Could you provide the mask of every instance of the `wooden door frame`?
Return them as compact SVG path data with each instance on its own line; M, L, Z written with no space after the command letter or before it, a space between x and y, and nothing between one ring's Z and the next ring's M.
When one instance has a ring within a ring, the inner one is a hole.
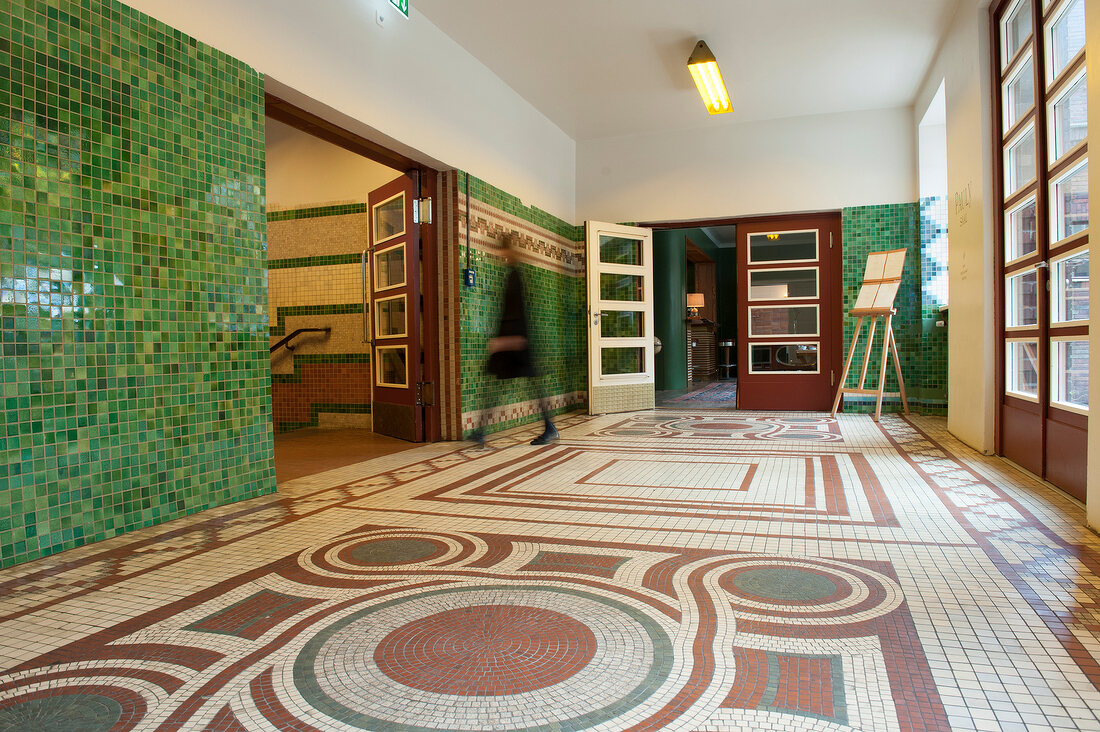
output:
M687 221L669 221L643 222L635 225L658 231L726 226L781 224L797 224L834 217L837 244L834 254L833 271L829 284L833 288L834 312L829 319L829 327L832 332L832 341L838 344L831 357L831 363L822 366L834 371L839 379L844 354L843 329L844 316L843 307L843 241L842 212L838 208L805 212L762 214ZM748 332L742 333L739 311L738 312L737 339L739 348ZM822 315L821 337L824 341L824 315ZM740 270L736 274L740 280Z
M438 289L437 285L440 226L434 222L444 206L439 197L439 171L344 128L271 93L265 93L265 116L410 176L414 178L414 193L433 197L434 211L431 223L419 225L421 315L420 331L422 367L421 380L433 385L431 403L423 407L424 441L433 442L441 439L440 388L440 358L444 356L439 346ZM375 364L371 362L372 385Z
M1059 10L1057 1L1044 8L1041 0L1032 0L1032 37L1002 69L1001 22L1016 0L994 0L988 8L987 29L989 34L990 100L993 134L990 141L993 166L995 272L995 393L994 452L1006 456L1006 407L1035 416L1039 426L1038 471L1033 471L1041 478L1055 480L1050 476L1051 450L1064 446L1062 441L1051 442L1050 428L1084 431L1087 445L1088 417L1051 405L1051 370L1053 355L1051 340L1054 335L1088 335L1089 325L1053 327L1051 323L1051 260L1088 243L1089 237L1052 243L1051 181L1088 155L1086 142L1084 151L1068 152L1052 169L1048 144L1048 104L1073 78L1088 58L1073 59L1060 73L1061 82L1048 90L1046 71L1047 54L1045 32L1046 23ZM1036 338L1040 357L1036 403L1007 394L1005 342L1013 334L1006 331L1006 276L1019 269L1024 272L1030 266L1036 266L1037 312ZM1004 187L1004 145L1026 126L1029 114L1032 118L1035 138L1036 264L1005 263L1005 211L1030 197L1027 188L1013 194L1011 201L1006 202ZM1010 130L1004 131L1002 81L1029 49L1032 53L1034 88L1033 111L1017 120ZM1080 498L1071 485L1062 488Z

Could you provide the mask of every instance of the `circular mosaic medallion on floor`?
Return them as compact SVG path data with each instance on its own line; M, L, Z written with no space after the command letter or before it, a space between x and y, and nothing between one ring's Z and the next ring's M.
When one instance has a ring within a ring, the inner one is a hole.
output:
M447 729L460 730L519 729L539 730L588 728L625 715L646 702L669 678L672 665L671 622L614 598L574 589L545 586L512 585L497 587L454 587L436 589L351 610L306 642L282 680L301 697L292 703L306 705L325 716L364 729L410 730L439 727L440 720L448 720Z
M0 730L7 732L98 732L131 730L144 715L147 705L140 694L129 689L83 686L46 688L0 701Z
M824 560L767 556L738 558L720 577L719 584L729 595L733 608L742 616L770 622L813 624L821 625L851 623L888 613L900 605L902 598L900 586L892 579L880 573L849 564Z
M372 574L392 568L406 570L422 567L439 567L468 559L485 551L484 542L465 535L449 535L421 532L382 530L351 536L346 536L326 545L309 549L299 554L299 564L305 569L321 575L357 575Z
M575 675L592 659L596 649L595 635L584 624L564 614L541 608L491 605L467 607L443 612L412 622L393 631L381 641L374 651L374 659L381 672L397 682L425 691L462 696L492 696L523 693L543 688Z

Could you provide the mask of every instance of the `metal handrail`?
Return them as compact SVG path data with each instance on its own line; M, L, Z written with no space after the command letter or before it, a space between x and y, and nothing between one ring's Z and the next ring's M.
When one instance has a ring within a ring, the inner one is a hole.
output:
M288 351L293 351L295 347L288 343L297 336L303 333L310 332L323 332L327 334L331 332L331 327L326 327L322 328L301 328L296 330L282 339L275 345L270 347L270 353L273 353L285 345Z

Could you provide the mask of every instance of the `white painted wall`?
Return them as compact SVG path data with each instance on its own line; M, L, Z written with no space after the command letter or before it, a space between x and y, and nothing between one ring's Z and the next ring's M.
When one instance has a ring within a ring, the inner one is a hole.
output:
M269 209L289 209L353 201L366 202L371 191L399 177L402 173L274 120L268 119L265 141L266 151L266 199Z
M947 165L945 85L941 79L940 86L925 111L918 128L919 194L921 198L947 195L948 186ZM915 107L915 111L919 111L920 107Z
M949 264L948 429L967 444L986 454L994 450L995 401L993 195L991 144L990 80L987 0L962 0L913 107L914 124L925 112L943 80L946 112Z
M1089 416L1086 503L1088 525L1095 531L1100 531L1100 357L1090 359L1089 380L1089 399L1091 407ZM1088 116L1091 150L1100 137L1100 99L1100 1L1086 2L1086 56L1089 109ZM1100 278L1090 278L1090 355L1100 354ZM1100 226L1100 164L1090 160L1089 173L1089 187L1090 191L1089 214L1090 226ZM1090 271L1100 273L1100 245L1092 245L1090 249Z
M732 124L719 117L711 118L709 126L677 133L625 136L577 142L577 218L609 221L684 220L769 213L818 210L916 200L917 188L915 123L909 108L811 116Z
M565 220L575 221L576 146L572 139L502 81L413 8L409 19L401 18L386 0L186 0L124 0L127 4L245 62L284 85L370 126L385 138L396 139L445 166L462 169ZM386 21L382 28L375 22L376 11L383 11Z

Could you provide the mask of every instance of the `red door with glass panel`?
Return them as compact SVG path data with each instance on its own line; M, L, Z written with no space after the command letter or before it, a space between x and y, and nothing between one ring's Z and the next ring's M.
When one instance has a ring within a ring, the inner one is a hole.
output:
M738 225L738 406L743 409L827 411L830 407L842 348L842 336L839 294L840 282L840 222L838 213L752 222Z
M372 423L374 432L411 441L422 441L424 437L423 409L418 405L417 389L421 379L419 233L413 217L414 183L408 175L402 176L369 194L370 217L369 282L369 309L364 318L371 324L372 336L371 365L373 377Z

